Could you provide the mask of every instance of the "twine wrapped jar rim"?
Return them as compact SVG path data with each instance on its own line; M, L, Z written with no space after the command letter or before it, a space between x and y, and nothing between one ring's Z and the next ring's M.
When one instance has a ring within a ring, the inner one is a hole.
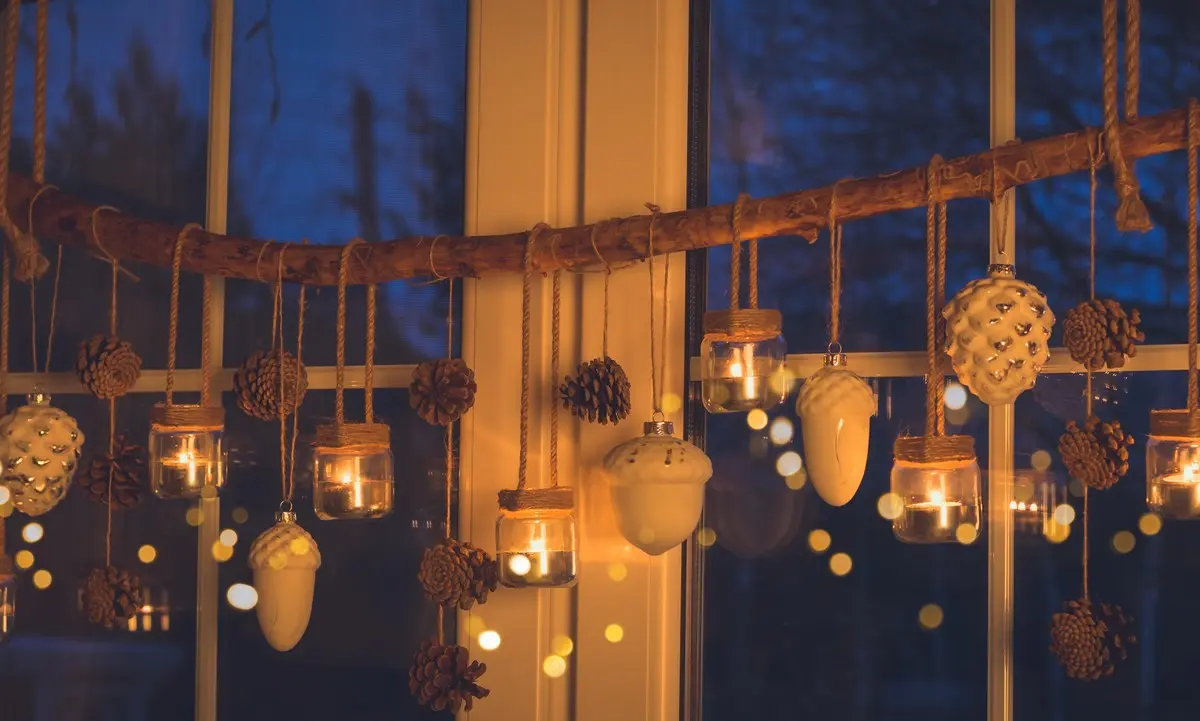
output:
M343 424L321 425L315 429L315 447L325 453L340 453L381 452L390 449L390 426L380 423L341 423Z
M705 337L709 340L741 342L761 342L778 337L782 332L782 315L780 311L771 309L739 309L737 310L715 310L706 312L703 321Z
M498 502L500 509L508 511L539 510L572 510L574 506L574 491L572 487L562 486L557 486L548 488L528 489L511 489L501 490L498 494Z
M894 457L897 462L948 467L966 466L977 461L974 437L962 435L948 436L904 436L897 438L894 444Z
M225 410L222 406L191 404L174 404L156 403L150 411L151 430L158 432L205 432L220 431L224 430Z
M1193 440L1200 439L1200 411L1193 413L1186 409L1175 409L1161 410L1153 409L1150 415L1150 435L1157 438L1177 438L1183 440Z

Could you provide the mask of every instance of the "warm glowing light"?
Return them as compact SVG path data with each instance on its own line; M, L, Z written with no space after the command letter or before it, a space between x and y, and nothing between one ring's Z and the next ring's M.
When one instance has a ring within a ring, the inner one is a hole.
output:
M145 564L153 563L157 557L157 550L153 545L145 544L140 547L138 551L138 557L141 562Z
M804 487L807 481L807 473L802 470L801 471L785 478L785 485L792 490L799 490Z
M966 404L968 397L966 389L960 383L952 382L946 385L944 393L944 401L947 408L954 410L962 409Z
M799 472L803 466L803 462L801 456L795 451L786 451L778 457L776 464L776 470L782 476L789 477Z
M812 551L816 553L822 553L829 549L831 542L831 536L828 531L821 529L815 529L809 533L808 539L808 543Z
M31 551L23 549L17 552L14 557L14 561L18 568L23 570L27 570L33 566L35 562L35 556Z
M1163 523L1161 517L1155 513L1146 513L1141 516L1138 523L1139 530L1146 536L1152 536L1157 534L1161 531Z
M283 570L287 565L288 561L286 552L282 551L277 551L268 558L268 564L271 569L276 571Z
M1070 526L1056 523L1048 524L1044 532L1045 538L1050 542L1056 544L1064 542L1070 536Z
M877 509L880 516L888 520L895 520L904 512L904 500L897 494L889 492L881 495L877 503Z
M188 525L195 527L200 526L203 521L203 513L198 506L193 506L186 511L185 518Z
M1050 467L1052 460L1052 455L1047 451L1043 449L1034 452L1031 456L1031 465L1034 470L1041 471L1045 471Z
M22 537L24 541L31 544L36 543L44 538L44 528L40 523L32 522L25 525L22 530Z
M543 672L550 678L557 678L562 676L566 670L566 662L564 658L558 655L550 655L545 658L542 665Z
M1059 505L1054 509L1053 518L1056 523L1064 525L1069 525L1076 519L1076 512L1073 506L1064 503Z
M234 551L232 547L225 545L218 540L213 543L211 550L213 558L219 563L223 563L229 561L232 557Z
M795 380L795 373L789 368L786 367L770 375L768 382L770 389L779 395L785 397L790 394L792 385Z
M52 583L52 576L50 572L44 569L36 571L33 575L33 585L39 590L44 590L49 588Z
M247 522L249 515L247 509L239 506L233 509L231 516L233 522L240 525Z
M790 442L794 436L794 426L791 420L786 417L778 417L770 425L769 435L771 442L777 445L784 445Z
M663 412L668 414L677 412L682 409L682 399L680 395L672 392L665 392L662 400Z
M766 428L769 419L765 411L757 408L749 411L746 417L746 422L750 429L755 430L761 430Z
M697 541L700 546L705 548L710 547L715 544L717 537L715 530L707 527L702 527L697 532Z
M944 619L943 609L938 604L926 604L920 610L918 616L919 625L926 630L933 630L939 627L942 623Z
M235 546L238 540L238 533L232 529L225 529L220 533L219 542L223 545L231 548Z
M951 425L963 426L971 419L971 412L969 407L964 406L963 408L955 409L948 409L946 413L946 422Z
M1126 554L1132 551L1136 543L1136 538L1130 531L1120 531L1113 535L1112 544L1113 550L1119 554Z
M238 610L247 611L252 610L258 604L258 593L254 587L246 584L238 583L230 586L227 592L226 597L230 606Z
M551 648L555 654L564 657L568 656L574 651L574 644L571 638L562 634L556 634L551 641Z
M7 504L11 499L11 491L5 486L0 486L0 505Z
M830 558L830 569L833 574L837 576L845 576L852 570L852 559L848 554L840 552L833 554Z
M493 630L486 630L478 635L478 644L481 649L488 651L497 649L501 643L501 638L499 633Z
M978 539L978 530L972 523L963 523L958 526L955 532L956 539L960 544L969 545Z
M311 545L307 539L300 537L292 540L289 544L289 550L293 555L300 556L308 554L311 549Z
M1031 501L1034 497L1035 493L1034 485L1029 478L1021 477L1013 483L1013 496L1019 503Z
M623 581L628 576L628 569L624 563L616 562L608 565L607 572L610 579L615 582Z
M528 574L532 566L530 559L526 556L521 554L517 554L510 557L508 562L510 570L516 575L521 576Z
M622 626L614 623L606 626L604 633L606 640L612 643L618 643L623 639L624 631Z
M467 622L468 632L469 635L478 635L487 630L487 626L483 618L476 614L472 613L469 617Z

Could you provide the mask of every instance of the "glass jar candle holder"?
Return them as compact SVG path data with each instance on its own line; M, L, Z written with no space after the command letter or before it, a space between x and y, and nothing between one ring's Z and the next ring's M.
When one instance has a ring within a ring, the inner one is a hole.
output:
M385 424L344 424L340 426L322 426L317 428L317 443L314 453L314 481L313 500L315 515L322 520L384 518L394 510L394 459L390 446L390 430Z
M578 572L578 541L573 492L570 488L559 487L527 491L501 491L501 511L496 523L497 559L501 585L512 588L560 588L574 586Z
M1146 449L1147 507L1166 518L1177 519L1200 519L1200 431L1200 417L1191 419L1186 410L1156 410L1151 412L1151 430Z
M787 350L782 331L782 315L776 310L745 309L707 312L704 319L705 334L701 346L701 368L702 402L709 413L744 412L755 409L769 409L782 403L788 392L786 372Z
M156 496L163 499L197 498L214 494L226 483L226 452L223 442L224 408L211 406L158 404L151 410L151 426L148 445L151 486Z
M891 491L898 499L897 513L893 519L893 530L896 537L906 543L952 543L968 536L973 540L977 537L980 525L980 472L975 455L973 438L966 436L947 436L943 437L905 437L897 439L895 446L895 461L891 474Z

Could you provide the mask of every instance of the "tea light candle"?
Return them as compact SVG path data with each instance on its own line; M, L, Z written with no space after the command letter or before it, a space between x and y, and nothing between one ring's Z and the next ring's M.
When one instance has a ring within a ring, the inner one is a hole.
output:
M933 542L953 540L957 529L963 518L963 503L955 501L946 501L941 491L930 491L926 501L912 501L906 504L902 515L897 520L894 529L897 535L906 540L917 542Z
M1200 517L1200 478L1193 472L1192 467L1188 466L1180 473L1153 478L1148 485L1149 505L1159 511L1163 516L1181 519Z

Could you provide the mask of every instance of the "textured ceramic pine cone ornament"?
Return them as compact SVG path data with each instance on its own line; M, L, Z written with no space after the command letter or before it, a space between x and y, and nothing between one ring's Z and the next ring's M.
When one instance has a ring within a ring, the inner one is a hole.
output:
M79 462L84 436L73 417L61 410L50 405L50 396L37 390L27 396L27 404L0 418L0 462L4 470L0 480L11 492L14 507L30 516L40 516L55 507L66 495Z
M987 405L1002 405L1014 402L1021 393L1033 387L1038 374L1049 358L1049 341L1055 319L1044 294L1031 284L1017 279L1012 265L992 265L987 277L970 282L942 310L946 323L946 350L959 380Z
M254 584L259 599L256 608L257 617L267 642L277 651L289 651L297 645L306 631L311 614L316 572L321 564L321 556L316 542L295 520L297 514L289 512L276 513L276 524L259 535L252 544L249 555L249 564L254 576Z
M801 419L803 443L809 479L822 499L833 506L843 506L851 500L862 482L868 454L870 419L876 413L877 403L873 390L863 379L847 367L847 357L843 354L828 354L825 360L825 366L807 379L801 388L797 402L797 412Z

